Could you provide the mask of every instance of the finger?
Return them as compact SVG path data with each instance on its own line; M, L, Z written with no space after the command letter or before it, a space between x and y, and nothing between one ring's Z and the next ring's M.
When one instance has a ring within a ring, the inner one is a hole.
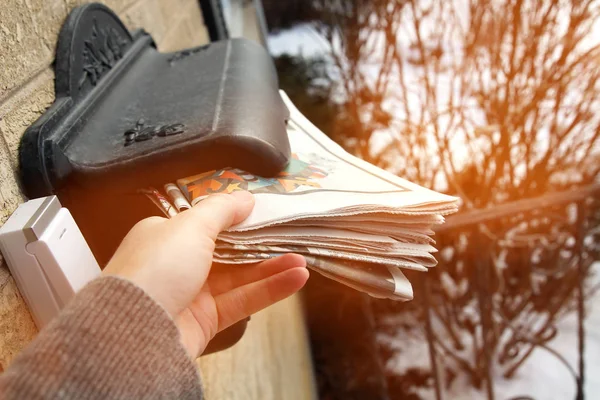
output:
M254 207L254 197L250 192L244 191L237 191L230 194L219 194L211 195L184 213L179 214L173 218L174 220L178 218L189 223L197 224L203 228L210 238L216 240L217 235L222 231L246 219Z
M309 276L309 271L305 268L294 268L272 276L260 281L251 283L221 294L215 297L215 301L218 315L218 329L220 331L237 322L295 293L303 287Z
M264 261L260 263L248 266L213 264L208 280L210 284L212 294L216 296L220 294L234 289L241 286L268 278L268 277L292 268L306 267L306 262L303 256L291 253Z

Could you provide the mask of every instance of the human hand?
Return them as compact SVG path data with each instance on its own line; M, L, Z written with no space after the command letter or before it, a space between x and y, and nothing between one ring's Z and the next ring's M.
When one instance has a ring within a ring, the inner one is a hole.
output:
M309 276L304 257L294 254L289 254L256 264L243 266L221 265L212 265L212 256L217 235L222 231L244 220L250 213L254 205L254 198L249 192L237 191L231 194L212 195L192 208L169 219L153 217L142 220L131 229L104 270L104 274L115 275L134 282L166 309L176 322L180 331L182 342L192 357L199 356L213 337L219 332L254 313L298 291L305 283Z

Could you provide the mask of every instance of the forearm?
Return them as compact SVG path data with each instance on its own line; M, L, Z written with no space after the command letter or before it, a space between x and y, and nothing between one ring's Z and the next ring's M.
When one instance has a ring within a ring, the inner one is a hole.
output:
M15 360L0 378L0 398L29 398L93 399L98 398L156 398L197 399L202 397L198 371L181 343L178 329L165 310L142 290L128 281L114 277L103 277L94 281L80 291L55 320L42 330L37 338Z

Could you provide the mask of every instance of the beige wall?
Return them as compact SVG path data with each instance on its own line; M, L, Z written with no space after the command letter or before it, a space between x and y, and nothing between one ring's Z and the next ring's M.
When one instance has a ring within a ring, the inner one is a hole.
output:
M58 32L70 9L85 2L80 0L2 0L0 11L0 225L24 199L20 191L15 174L17 166L19 140L27 127L38 118L53 101L54 95L52 62ZM208 399L296 399L313 398L314 391L307 342L298 298L294 297L253 317L246 335L239 344L228 350L199 360ZM197 0L107 0L101 1L113 9L130 29L141 27L151 33L160 50L170 51L206 43L208 39ZM35 337L37 330L4 261L0 257L0 371L6 367L18 352Z

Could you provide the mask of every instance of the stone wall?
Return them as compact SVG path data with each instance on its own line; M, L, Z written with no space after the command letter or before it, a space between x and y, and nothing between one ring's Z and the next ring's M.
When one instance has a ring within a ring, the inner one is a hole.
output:
M52 66L57 36L62 23L72 8L85 2L80 0L2 0L0 11L0 224L4 223L17 206L25 200L21 193L15 172L18 164L18 144L25 129L41 115L54 99L54 76ZM199 359L208 399L296 399L313 398L314 392L308 347L298 298L294 297L253 317L247 333L240 343L229 350ZM197 0L106 0L101 1L113 9L131 30L142 27L152 35L161 51L170 51L195 46L209 41ZM6 368L15 355L35 337L37 329L4 261L0 259L0 371Z

